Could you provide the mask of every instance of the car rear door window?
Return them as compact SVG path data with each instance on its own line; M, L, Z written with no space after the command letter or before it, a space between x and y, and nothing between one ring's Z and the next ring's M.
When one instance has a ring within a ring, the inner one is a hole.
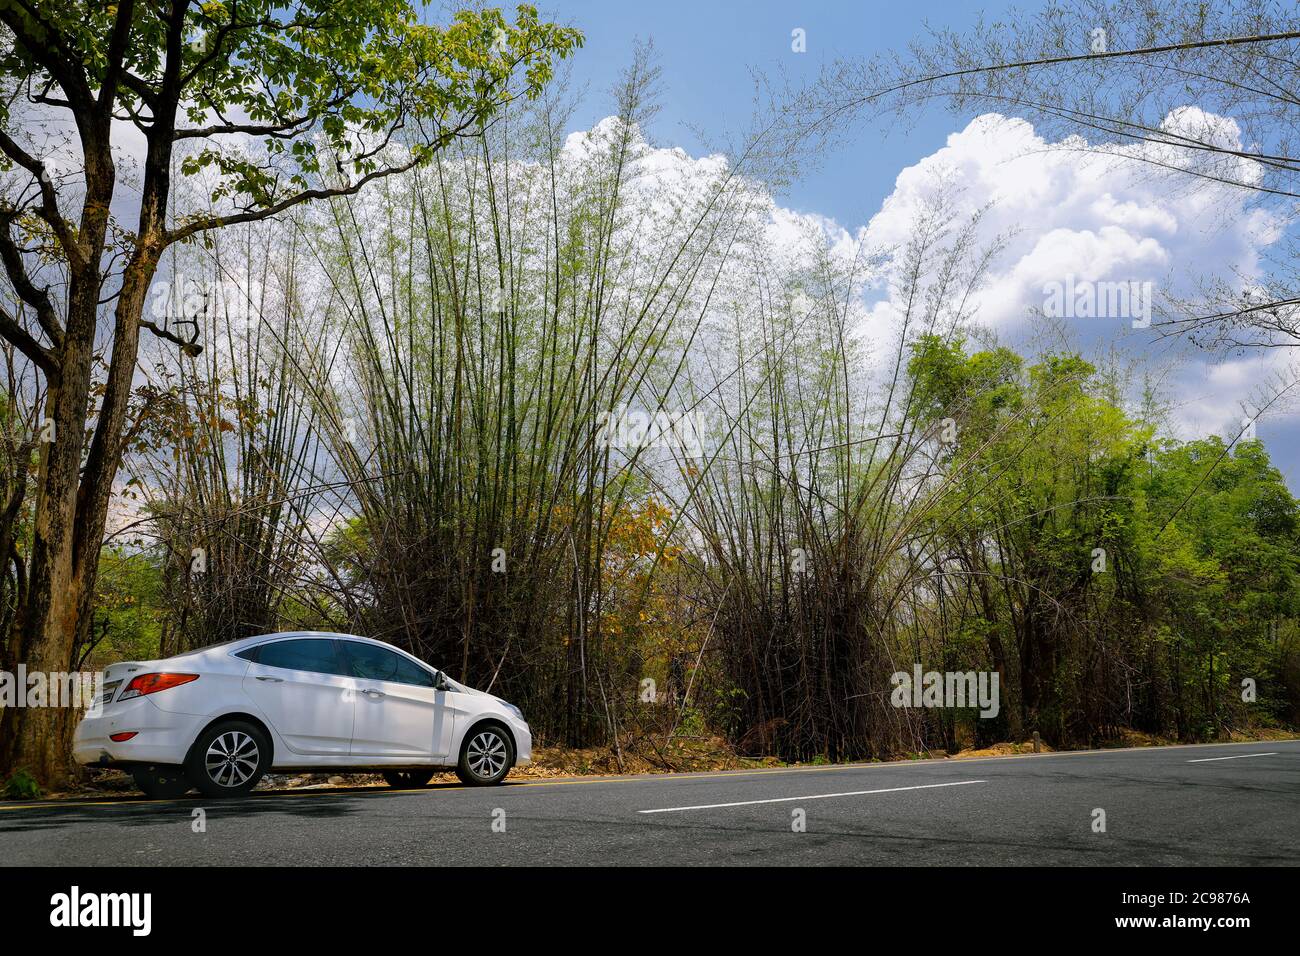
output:
M434 687L434 677L430 672L401 655L374 645L350 641L342 641L344 652L351 666L350 675L359 678L408 684L427 687Z
M256 661L263 666L336 675L342 675L346 673L333 640L322 638L302 638L259 645Z

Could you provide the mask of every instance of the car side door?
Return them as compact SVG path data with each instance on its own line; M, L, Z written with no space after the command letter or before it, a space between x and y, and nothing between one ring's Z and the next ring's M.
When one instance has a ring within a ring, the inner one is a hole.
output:
M408 757L421 762L435 760L446 756L450 745L452 714L446 703L447 692L435 688L436 679L433 671L392 650L367 642L340 640L340 646L357 685L351 754L356 756Z
M325 637L281 639L256 646L238 655L251 661L242 687L290 749L301 754L324 755L347 755L351 746L357 682L348 675L336 641Z

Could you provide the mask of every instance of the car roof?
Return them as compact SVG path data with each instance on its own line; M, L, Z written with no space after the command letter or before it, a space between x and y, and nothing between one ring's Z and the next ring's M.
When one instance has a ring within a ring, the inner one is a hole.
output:
M364 641L391 646L382 642L356 635L333 632L309 631L282 631L262 634L219 645L212 645L216 647L242 648L259 643L294 638L348 639Z

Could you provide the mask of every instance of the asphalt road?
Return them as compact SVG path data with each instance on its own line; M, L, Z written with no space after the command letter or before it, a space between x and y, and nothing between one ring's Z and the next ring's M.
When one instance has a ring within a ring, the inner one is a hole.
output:
M118 799L44 804L0 804L0 864L7 865L651 865L1300 865L1300 741L1275 742L697 774L531 780L488 789L444 785L411 792L368 789L260 793L244 801L209 801L196 797L165 803ZM1105 832L1096 832L1097 810L1105 810Z

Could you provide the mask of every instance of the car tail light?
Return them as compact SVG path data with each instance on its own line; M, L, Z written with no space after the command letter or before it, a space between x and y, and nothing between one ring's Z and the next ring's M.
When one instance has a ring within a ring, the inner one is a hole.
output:
M117 742L124 742L137 736L138 732L123 732L119 733L110 734L110 740Z
M196 674L166 673L151 673L137 676L131 680L118 698L118 702L155 693L197 680L200 676Z

